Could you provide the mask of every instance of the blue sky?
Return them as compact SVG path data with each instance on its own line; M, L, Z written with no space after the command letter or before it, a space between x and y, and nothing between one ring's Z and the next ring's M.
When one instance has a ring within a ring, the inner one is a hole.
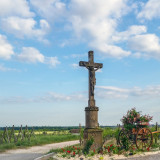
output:
M23 125L40 125L68 126L72 125L85 124L85 116L84 109L88 103L88 71L84 68L78 66L79 61L88 61L87 52L93 49L96 63L103 63L103 68L95 73L97 79L95 91L96 104L99 108L99 125L114 125L119 124L122 117L127 111L133 107L145 114L149 114L153 116L153 123L160 122L160 41L160 0L99 0L44 0L6 0L1 0L0 3L0 109L1 113L0 120L0 126Z

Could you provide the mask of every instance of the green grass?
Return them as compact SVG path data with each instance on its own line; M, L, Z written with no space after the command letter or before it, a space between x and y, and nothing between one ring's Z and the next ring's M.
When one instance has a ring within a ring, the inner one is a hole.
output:
M78 140L79 138L79 136L75 135L36 135L35 138L33 137L32 136L29 142L27 139L23 141L19 141L16 143L8 143L0 144L0 152L3 152L9 149L25 148L27 147L41 145L53 143L63 142L65 141Z

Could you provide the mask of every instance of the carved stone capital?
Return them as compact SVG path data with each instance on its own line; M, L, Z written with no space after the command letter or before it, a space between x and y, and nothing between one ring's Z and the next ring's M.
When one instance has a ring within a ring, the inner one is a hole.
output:
M97 107L87 107L86 106L85 111L99 111L99 108Z

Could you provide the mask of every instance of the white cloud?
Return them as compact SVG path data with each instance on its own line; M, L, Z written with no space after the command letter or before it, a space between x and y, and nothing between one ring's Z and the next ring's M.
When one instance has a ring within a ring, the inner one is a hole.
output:
M21 54L16 55L17 59L20 61L32 63L40 62L43 63L45 58L43 54L42 54L36 49L32 47L23 47L22 50Z
M82 1L76 0L72 0L70 4L69 3L70 14L70 18L69 20L71 24L71 27L76 35L76 36L82 40L87 41L89 42L89 46L95 49L96 49L106 56L111 56L120 58L123 57L128 56L130 53L117 46L114 45L112 40L112 36L114 33L116 29L118 21L118 19L128 11L128 8L126 4L127 0L107 0L109 1L103 0L99 1L95 0L91 0L87 1L83 0Z
M42 96L40 96L29 98L18 96L7 97L3 98L5 97L0 97L0 102L5 104L12 103L20 104L21 103L40 103L38 102L45 103L52 103L56 101L60 102L71 101L82 101L87 100L86 96L82 95L84 94L75 93L70 95L66 95L59 93L52 92L48 92L46 95Z
M60 64L60 62L57 57L45 57L44 63L47 64L48 64L52 67L54 67L59 64Z
M114 45L107 45L106 43L102 43L98 44L97 42L96 42L91 45L96 47L95 48L101 52L102 56L106 57L110 57L121 58L129 56L131 53L130 51L126 51L119 47Z
M155 85L157 86L148 86L144 88L137 87L129 88L121 88L113 86L96 86L95 95L97 98L104 99L118 99L123 99L125 100L131 98L139 100L139 99L144 100L145 99L150 100L155 99L160 97L160 85ZM49 92L46 94L41 96L37 96L30 98L21 97L19 96L9 97L3 98L5 97L0 97L0 102L3 103L52 103L56 101L62 102L71 101L86 101L88 100L88 96L85 94L88 92L84 93L73 93L68 95L62 94L64 93Z
M21 53L16 55L16 59L23 62L32 63L38 63L36 62L47 64L51 66L51 67L55 67L58 64L60 64L60 62L57 57L46 57L35 48L31 47L24 47L23 46L22 51Z
M8 42L5 36L1 35L0 36L0 58L5 59L10 59L11 57L14 53L12 45L8 43Z
M148 32L147 31L147 30L146 26L142 25L131 25L133 26L129 26L129 28L125 31L121 32L117 32L112 38L114 42L118 42L121 41L119 42L125 41L134 36L137 35L144 33Z
M139 57L145 57L150 58L150 57L158 59L160 59L160 42L159 37L158 37L154 34L146 34L142 35L137 35L129 39L128 44L131 49L137 52L136 56L139 55Z
M62 17L67 15L64 13L65 11L65 5L66 7L65 3L64 3L59 0L44 0L46 1L42 0L30 0L31 5L35 8L35 11L39 13L42 17L46 19L52 23L56 20L54 19L58 20L60 20L58 19Z
M10 71L14 71L19 72L20 70L14 68L10 68L6 67L2 64L0 64L0 71L5 72Z
M96 86L96 93L97 97L102 98L127 98L128 96L129 91L128 89L124 89L116 87L110 86Z
M147 99L153 98L160 97L160 85L156 85L158 86L148 86L145 88L136 87L132 88L121 88L110 86L97 86L96 89L96 93L97 97L102 98L114 98L112 99L118 98L122 98L124 99L132 97L139 98L149 98Z
M2 19L1 24L3 30L14 35L19 38L26 38L24 37L31 38L38 38L38 40L43 40L43 38L48 32L50 28L50 27L47 21L45 20L40 20L40 28L38 29L36 28L37 22L32 18L28 18L12 17L7 17L9 18Z
M153 18L155 18L160 17L160 1L158 0L149 0L143 7L141 12L139 13L138 13L137 17L140 18L142 18L150 20Z
M12 15L16 16L25 17L30 17L34 16L34 13L30 11L30 8L29 8L27 0L13 0L15 1L11 0L0 0L0 15L1 17L14 16Z

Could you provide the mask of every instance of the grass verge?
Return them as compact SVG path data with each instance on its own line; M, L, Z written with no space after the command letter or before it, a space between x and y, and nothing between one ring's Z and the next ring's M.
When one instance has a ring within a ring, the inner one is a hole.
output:
M15 143L8 143L0 144L0 152L3 152L7 150L12 149L24 148L33 146L37 146L47 144L62 142L74 140L78 140L79 138L79 136L75 135L36 135L36 137L31 137L30 141L27 140L27 139L23 141L19 141Z

